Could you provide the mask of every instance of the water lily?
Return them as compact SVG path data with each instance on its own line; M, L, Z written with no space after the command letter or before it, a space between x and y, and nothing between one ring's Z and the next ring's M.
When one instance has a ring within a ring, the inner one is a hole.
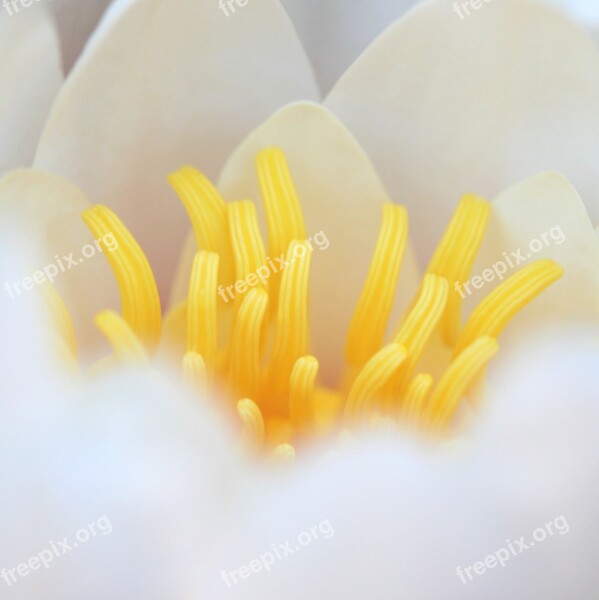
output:
M8 535L1 561L9 568L104 514L112 520L112 533L9 585L15 597L296 597L479 597L582 596L593 582L596 411L594 370L599 302L599 244L577 189L593 209L593 131L597 75L555 58L541 37L549 32L590 69L597 61L591 43L552 11L525 3L506 2L475 29L456 29L445 20L448 3L432 2L416 9L376 41L322 101L288 21L276 3L263 3L222 24L206 6L139 2L114 4L59 95L36 155L36 169L10 172L0 183L0 205L42 248L36 259L11 261L11 251L2 252L2 272L9 283L112 232L119 244L57 275L53 306L54 327L47 330L34 311L37 293L2 294L3 358L6 381L3 470L15 493L2 499ZM562 515L571 529L503 567L464 584L455 571ZM239 569L324 521L335 534L292 553L268 572ZM509 74L504 40L515 41L510 11L517 11L531 52L518 63L530 79ZM497 275L463 298L457 286L517 253L502 282ZM180 226L180 199L195 230L176 269L173 258L189 227ZM265 32L254 55L234 52L259 23ZM480 115L449 113L478 87ZM248 278L276 257L289 264L266 281ZM305 239L324 232L331 247L311 254ZM507 82L515 82L507 104L487 102ZM540 128L558 114L568 114L567 128ZM549 83L567 73L572 88L567 95ZM422 31L446 43L425 52ZM451 64L454 84L463 76L457 95L440 65ZM465 48L477 41L477 59L463 65ZM415 84L424 67L431 74L425 94ZM535 90L542 82L544 94L538 124L531 122L540 104ZM218 291L232 286L239 297L225 301ZM21 248L23 242L5 233L6 248ZM498 79L482 74L493 57ZM547 565L559 564L559 577L547 576ZM159 289L174 277L170 297ZM207 57L199 71L193 51ZM303 95L314 101L285 103ZM210 180L224 163L217 185ZM253 289L237 291L239 279ZM474 151L484 143L484 160Z

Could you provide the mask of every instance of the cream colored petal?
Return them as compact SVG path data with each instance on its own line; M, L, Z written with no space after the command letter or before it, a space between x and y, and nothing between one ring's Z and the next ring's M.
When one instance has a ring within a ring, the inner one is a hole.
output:
M60 63L59 41L52 21L44 7L35 5L26 8L17 3L19 14L12 9L9 15L3 7L0 16L0 102L0 174L12 168L31 165L38 140L53 101L62 83L63 78Z
M496 0L482 4L461 20L451 0L433 0L421 4L379 38L342 77L324 103L348 125L372 158L392 194L401 193L414 212L414 223L421 236L416 239L419 250L431 251L460 195L471 191L491 197L515 182L538 171L556 170L565 174L576 186L595 219L599 217L599 56L588 36L558 12L541 4L517 0Z
M315 69L322 90L327 93L337 80L369 44L393 22L415 4L418 0L353 0L349 3L345 0L281 0L289 13L300 36Z
M37 277L32 289L38 289L42 282L51 280L63 298L73 319L80 348L89 351L92 344L96 344L99 338L93 322L94 315L101 310L107 308L119 309L118 289L105 257L99 252L92 235L81 218L81 213L89 207L89 201L78 188L60 177L36 170L18 170L7 174L0 182L0 220L15 218L19 220L28 236L29 243L41 246L35 261L19 274L15 274L11 282L17 284L15 295L17 299L32 293L24 288L23 279Z
M580 197L567 179L557 173L544 173L528 179L504 192L493 202L489 226L471 276L481 276L489 268L485 276L493 281L484 282L478 291L471 284L468 305L472 307L488 294L500 281L496 273L506 270L503 279L536 259L549 258L560 264L565 272L562 278L545 291L519 314L507 328L505 337L500 338L500 349L506 340L527 335L532 328L546 328L574 321L587 321L599 325L599 243Z
M66 72L70 71L107 6L110 4L110 0L86 0L82 2L78 0L51 0L51 6L56 16L58 27L60 34L64 68Z
M111 8L72 73L51 114L36 155L36 166L63 175L81 187L94 202L101 201L117 211L146 250L163 286L172 279L175 260L188 227L183 210L166 184L166 174L189 162L213 176L242 136L279 106L298 97L316 98L317 92L311 69L285 12L275 0L252 2L227 18L216 3L193 0L118 0Z
M279 146L285 151L303 208L308 236L313 237L322 231L330 246L313 244L310 312L311 316L313 351L323 366L321 370L328 379L337 372L343 356L343 350L349 323L358 299L373 254L382 217L382 204L390 199L367 156L344 126L327 110L317 104L295 103L281 110L252 133L233 154L222 173L219 188L227 199L250 198L256 201L262 211L255 166L255 156L264 147ZM415 287L415 269L408 251L399 285L402 306L406 306Z

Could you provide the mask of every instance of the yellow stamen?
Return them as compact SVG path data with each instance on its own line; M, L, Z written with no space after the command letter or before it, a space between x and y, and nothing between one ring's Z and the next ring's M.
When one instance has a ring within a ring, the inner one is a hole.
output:
M186 352L183 359L183 371L184 377L189 386L201 397L206 397L208 385L207 374L205 363L201 355L194 352Z
M237 397L245 395L252 396L257 393L260 382L261 334L268 301L268 294L262 289L256 288L251 290L243 300L236 316L230 347L229 368L229 383Z
M148 357L143 345L130 326L119 314L113 311L107 310L98 314L95 318L96 325L109 341L115 353L119 359L127 361L139 362L143 362L147 361Z
M256 403L249 399L242 399L237 404L237 412L242 422L242 426L241 443L243 447L253 450L260 450L264 443L265 433L264 421L262 414Z
M404 346L408 353L406 361L393 380L391 386L391 391L396 401L398 394L404 391L421 356L432 334L444 313L449 292L447 280L432 274L424 276L419 294L412 308L404 320L394 340L398 344Z
M198 250L206 250L218 254L220 258L219 271L219 281L225 285L233 282L235 274L232 248L228 229L227 208L225 202L211 182L200 172L189 166L185 166L168 177L169 182L179 197L187 212L193 228Z
M450 283L466 281L469 277L477 253L486 230L490 211L489 202L470 194L462 199L428 267L427 272L444 278ZM444 315L440 324L441 332L446 343L450 345L455 343L460 330L460 312L463 300L459 294L452 294L448 299Z
M371 403L404 361L407 355L407 351L405 347L397 343L393 343L386 346L372 357L360 371L349 393L346 406L346 419L353 420L358 416L363 415L369 407Z
M292 423L300 430L306 429L313 421L314 405L315 385L319 364L316 358L312 356L305 356L298 359L295 364L291 373L290 382L290 415Z
M188 322L187 337L187 351L194 352L202 356L206 363L209 380L214 368L217 349L217 292L219 255L205 251L201 251L196 254L193 265L188 297L187 318Z
M422 373L415 376L407 388L405 394L403 412L404 419L410 424L416 426L420 423L421 416L424 410L427 397L433 385L433 379L430 374Z
M295 448L291 444L285 443L278 445L275 447L271 457L274 462L281 463L293 462L295 460L296 454Z
M392 307L407 239L408 223L407 213L404 207L387 204L383 207L383 221L367 279L351 322L346 345L346 359L350 365L360 365L367 361L382 345L386 326Z
M257 172L266 215L268 235L268 250L271 257L280 256L285 253L290 243L294 240L306 240L306 232L300 204L284 153L280 148L267 148L257 154Z
M482 301L472 313L454 349L454 357L458 354L475 339L482 336L498 337L508 323L518 312L563 275L563 268L547 258L535 262L517 272L501 284Z
M266 260L264 246L257 217L256 209L252 201L237 201L228 204L229 227L235 263L236 276L238 283L246 279L248 275L252 275L256 281L255 285L267 288L257 276L258 268L266 266Z
M472 382L498 350L498 345L495 339L486 336L478 339L463 350L454 360L442 376L439 381L424 412L423 420L431 430L440 432L448 425L465 393Z
M308 312L309 278L311 259L311 254L307 243L295 241L290 244L286 257L287 264L282 277L276 324L277 329L273 352L269 366L269 391L275 406L275 410L286 412L288 401L281 403L280 396L288 396L289 390L289 380L292 369L297 359L306 354L308 345Z
M156 349L161 333L161 313L160 300L154 276L147 259L139 245L131 234L115 214L107 208L99 205L84 212L82 216L88 227L100 242L105 255L110 264L118 283L120 292L123 318L148 350L152 352ZM111 234L118 243L118 248L107 248L104 238Z

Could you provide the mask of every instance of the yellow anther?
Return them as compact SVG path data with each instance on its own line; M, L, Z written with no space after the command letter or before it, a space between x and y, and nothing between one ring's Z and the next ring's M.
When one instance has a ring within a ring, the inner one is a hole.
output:
M249 274L255 278L255 285L266 287L258 278L256 274L260 268L265 268L266 260L264 246L257 217L256 209L252 201L238 201L228 204L229 229L230 233L235 264L236 278L238 282L246 279Z
M242 430L240 442L242 446L248 449L256 451L261 449L264 443L265 433L264 420L261 412L256 403L249 399L242 399L237 404L237 412L242 422Z
M95 318L96 325L109 341L117 357L123 361L143 362L147 361L148 357L143 345L130 326L119 314L113 311L107 310L98 314Z
M227 208L225 202L211 182L200 172L189 166L185 166L168 177L169 182L179 197L185 208L192 224L197 244L198 250L206 250L218 254L220 258L219 269L219 281L225 285L232 282L235 276L234 264L227 217Z
M206 367L203 358L198 354L194 352L186 352L183 359L183 374L186 382L199 396L204 397L207 395L208 384Z
M280 148L268 148L258 153L256 161L259 182L265 209L268 233L268 250L271 257L279 256L285 253L290 243L294 240L306 240L306 232L300 204L284 153Z
M230 346L229 365L229 377L230 391L239 397L241 395L253 396L258 392L261 372L260 364L261 360L261 336L268 300L268 294L263 289L254 288L244 298L236 315Z
M426 400L433 384L433 379L430 374L422 373L415 376L407 387L403 401L402 412L402 417L407 423L415 426L419 425L425 406Z
M287 264L282 276L279 303L277 308L276 333L273 352L268 369L269 383L269 392L276 411L286 413L288 406L288 400L281 402L281 396L288 396L291 371L297 359L307 354L308 340L308 314L309 276L311 260L311 254L307 243L294 241L290 244L286 257Z
M443 314L445 309L449 292L447 280L432 274L424 276L419 294L412 308L404 320L394 340L398 344L404 346L408 353L407 359L393 379L391 387L392 394L395 398L404 391L412 375L414 369Z
M286 443L283 443L276 446L273 451L271 458L273 462L281 463L285 463L294 461L296 456L296 452L294 447L290 444Z
M551 260L545 259L535 262L517 272L501 284L482 301L472 313L454 349L454 357L478 337L485 336L498 337L508 323L518 312L563 275L563 268Z
M301 430L307 428L313 421L314 405L315 385L319 367L319 364L316 358L312 356L304 356L297 360L292 370L290 378L290 415L292 423Z
M200 251L195 256L193 265L188 297L187 319L188 323L187 330L187 351L194 352L202 356L206 363L209 380L214 368L218 342L217 319L217 285L219 258L217 254L205 251Z
M71 357L76 361L77 353L77 344L75 331L72 319L68 310L62 298L57 291L55 287L50 284L47 284L40 287L46 301L45 305L48 309L59 337L63 342Z
M406 359L407 352L405 347L397 343L391 343L375 354L366 364L359 373L348 395L345 411L346 419L351 421L365 413L377 399L377 393L381 392L385 385Z
M84 212L82 216L88 227L100 242L117 280L120 292L123 318L146 348L151 352L155 350L160 339L161 331L161 309L157 286L149 263L138 243L116 215L109 209L103 206L97 206ZM117 248L112 247L108 248L105 242L106 236L113 236L118 244Z
M350 365L360 365L367 361L382 345L386 326L393 303L408 233L408 217L404 207L387 203L383 208L383 221L367 279L352 319L346 344L346 359Z
M454 360L442 376L434 390L430 400L424 411L423 420L427 427L436 432L443 432L444 428L448 425L464 395L472 382L498 350L498 345L495 339L485 336L478 339L463 350Z
M456 282L462 282L468 279L475 259L486 230L490 211L489 202L470 194L463 197L427 269L427 273L434 274L444 278L452 285ZM461 327L460 314L462 303L462 297L457 293L451 295L448 299L444 315L440 325L441 332L446 343L450 345L455 343Z

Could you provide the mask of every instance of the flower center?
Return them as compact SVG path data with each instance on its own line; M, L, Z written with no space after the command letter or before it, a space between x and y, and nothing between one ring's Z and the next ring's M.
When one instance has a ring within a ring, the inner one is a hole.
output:
M424 275L418 293L390 343L384 341L408 236L407 209L388 203L383 208L382 223L367 278L348 329L345 357L348 372L337 390L318 385L319 360L309 354L308 296L311 253L298 196L283 151L270 147L257 155L257 173L266 215L269 248L265 248L254 203L244 200L226 203L207 178L189 166L168 177L191 219L198 250L193 261L187 300L166 315L161 345L166 346L167 331L177 331L183 349L177 357L186 380L198 393L220 399L240 421L242 444L255 451L271 450L276 458L291 458L302 439L361 424L370 424L383 418L445 435L463 398L498 349L497 338L512 317L563 274L561 267L549 260L540 260L515 273L487 296L461 326L462 295L450 291L450 284L468 279L485 232L491 208L487 201L469 194L462 199ZM96 206L82 216L97 240L112 232L119 244L115 252L106 252L121 291L122 315L106 310L95 320L120 360L149 360L161 341L162 324L160 301L151 268L139 245L117 216L106 207ZM439 377L430 374L425 354L436 346L452 356ZM232 281L246 282L243 295Z

